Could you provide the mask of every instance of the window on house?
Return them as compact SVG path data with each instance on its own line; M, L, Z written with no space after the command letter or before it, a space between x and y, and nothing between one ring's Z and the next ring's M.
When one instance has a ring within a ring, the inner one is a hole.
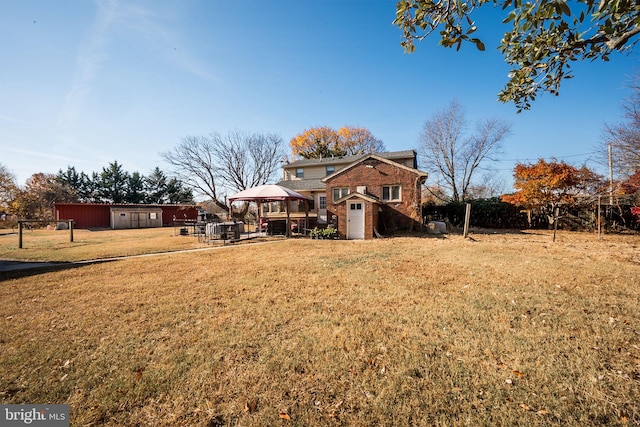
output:
M152 212L150 213L149 214L149 219L153 220L157 219L157 213L153 212Z
M322 195L323 196L319 196L318 200L319 208L323 210L326 209L326 196Z
M382 201L401 201L401 185L391 185L389 186L382 186Z
M333 188L333 200L334 202L339 199L349 194L350 192L348 187L343 187L345 188Z
M327 176L333 174L335 171L335 166L333 165L327 165L326 168L326 174Z
M304 178L304 168L297 168L296 171L296 177L299 178Z

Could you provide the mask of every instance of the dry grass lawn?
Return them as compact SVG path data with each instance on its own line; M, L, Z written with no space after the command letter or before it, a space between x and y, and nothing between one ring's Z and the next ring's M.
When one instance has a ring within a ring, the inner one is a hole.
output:
M578 426L640 425L640 236L607 236L600 242L591 234L560 233L556 243L545 233L474 235L475 242L454 235L446 239L402 238L355 242L293 239L260 245L230 246L209 251L122 260L0 281L0 403L70 403L72 425L153 426L362 426L429 425Z
M83 229L74 230L74 242L70 242L69 230L49 230L43 229L27 230L23 231L23 249L18 249L18 234L9 230L0 230L0 259L13 259L37 261L58 261L62 262L87 260L173 251L223 245L221 241L211 242L211 244L200 242L194 236L180 236L176 227L121 230L99 230L95 231Z

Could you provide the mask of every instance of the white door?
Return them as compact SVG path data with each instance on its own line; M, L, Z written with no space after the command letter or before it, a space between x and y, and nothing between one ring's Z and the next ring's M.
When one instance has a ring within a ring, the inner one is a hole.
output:
M357 202L347 202L348 206L347 219L347 239L364 239L364 206L363 202Z
M320 193L322 194L318 194L317 205L317 220L319 224L326 224L327 222L326 198L326 193Z

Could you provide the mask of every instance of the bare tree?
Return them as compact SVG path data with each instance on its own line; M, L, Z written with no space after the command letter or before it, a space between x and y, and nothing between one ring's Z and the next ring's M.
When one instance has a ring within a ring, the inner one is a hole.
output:
M386 150L383 141L374 136L367 128L350 126L346 125L337 130L338 135L347 152L347 155L355 155L360 154L382 152Z
M610 144L612 148L613 171L622 179L631 177L635 172L640 170L640 75L638 75L630 86L631 92L631 96L623 103L623 121L618 123L605 125L603 144L603 148L600 152L599 160L603 163L608 163L606 146Z
M507 192L508 187L503 177L490 172L486 172L481 175L479 180L478 180L468 188L467 195L468 199L486 199L499 197Z
M193 187L197 195L207 197L221 208L226 208L226 198L229 192L235 192L267 183L272 179L284 154L282 137L272 134L251 134L235 131L224 136L215 133L205 136L186 136L172 151L160 153L164 160L173 167L175 174L185 183Z
M473 133L466 135L467 124L463 107L456 101L452 101L449 107L437 113L425 122L420 137L420 153L423 159L424 168L433 173L435 179L442 178L443 186L448 190L450 200L457 201L463 201L467 199L474 174L484 160L499 150L502 142L511 133L511 125L499 119L486 119L478 122Z

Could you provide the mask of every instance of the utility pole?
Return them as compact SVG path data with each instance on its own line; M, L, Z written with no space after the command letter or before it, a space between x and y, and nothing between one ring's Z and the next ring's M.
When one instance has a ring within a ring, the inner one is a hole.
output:
M598 194L597 214L597 226L598 240L601 240L601 231L602 227L601 220L601 202L602 196Z
M609 179L610 183L609 188L609 205L613 207L613 171L612 150L612 145L608 143L608 155L609 175Z

